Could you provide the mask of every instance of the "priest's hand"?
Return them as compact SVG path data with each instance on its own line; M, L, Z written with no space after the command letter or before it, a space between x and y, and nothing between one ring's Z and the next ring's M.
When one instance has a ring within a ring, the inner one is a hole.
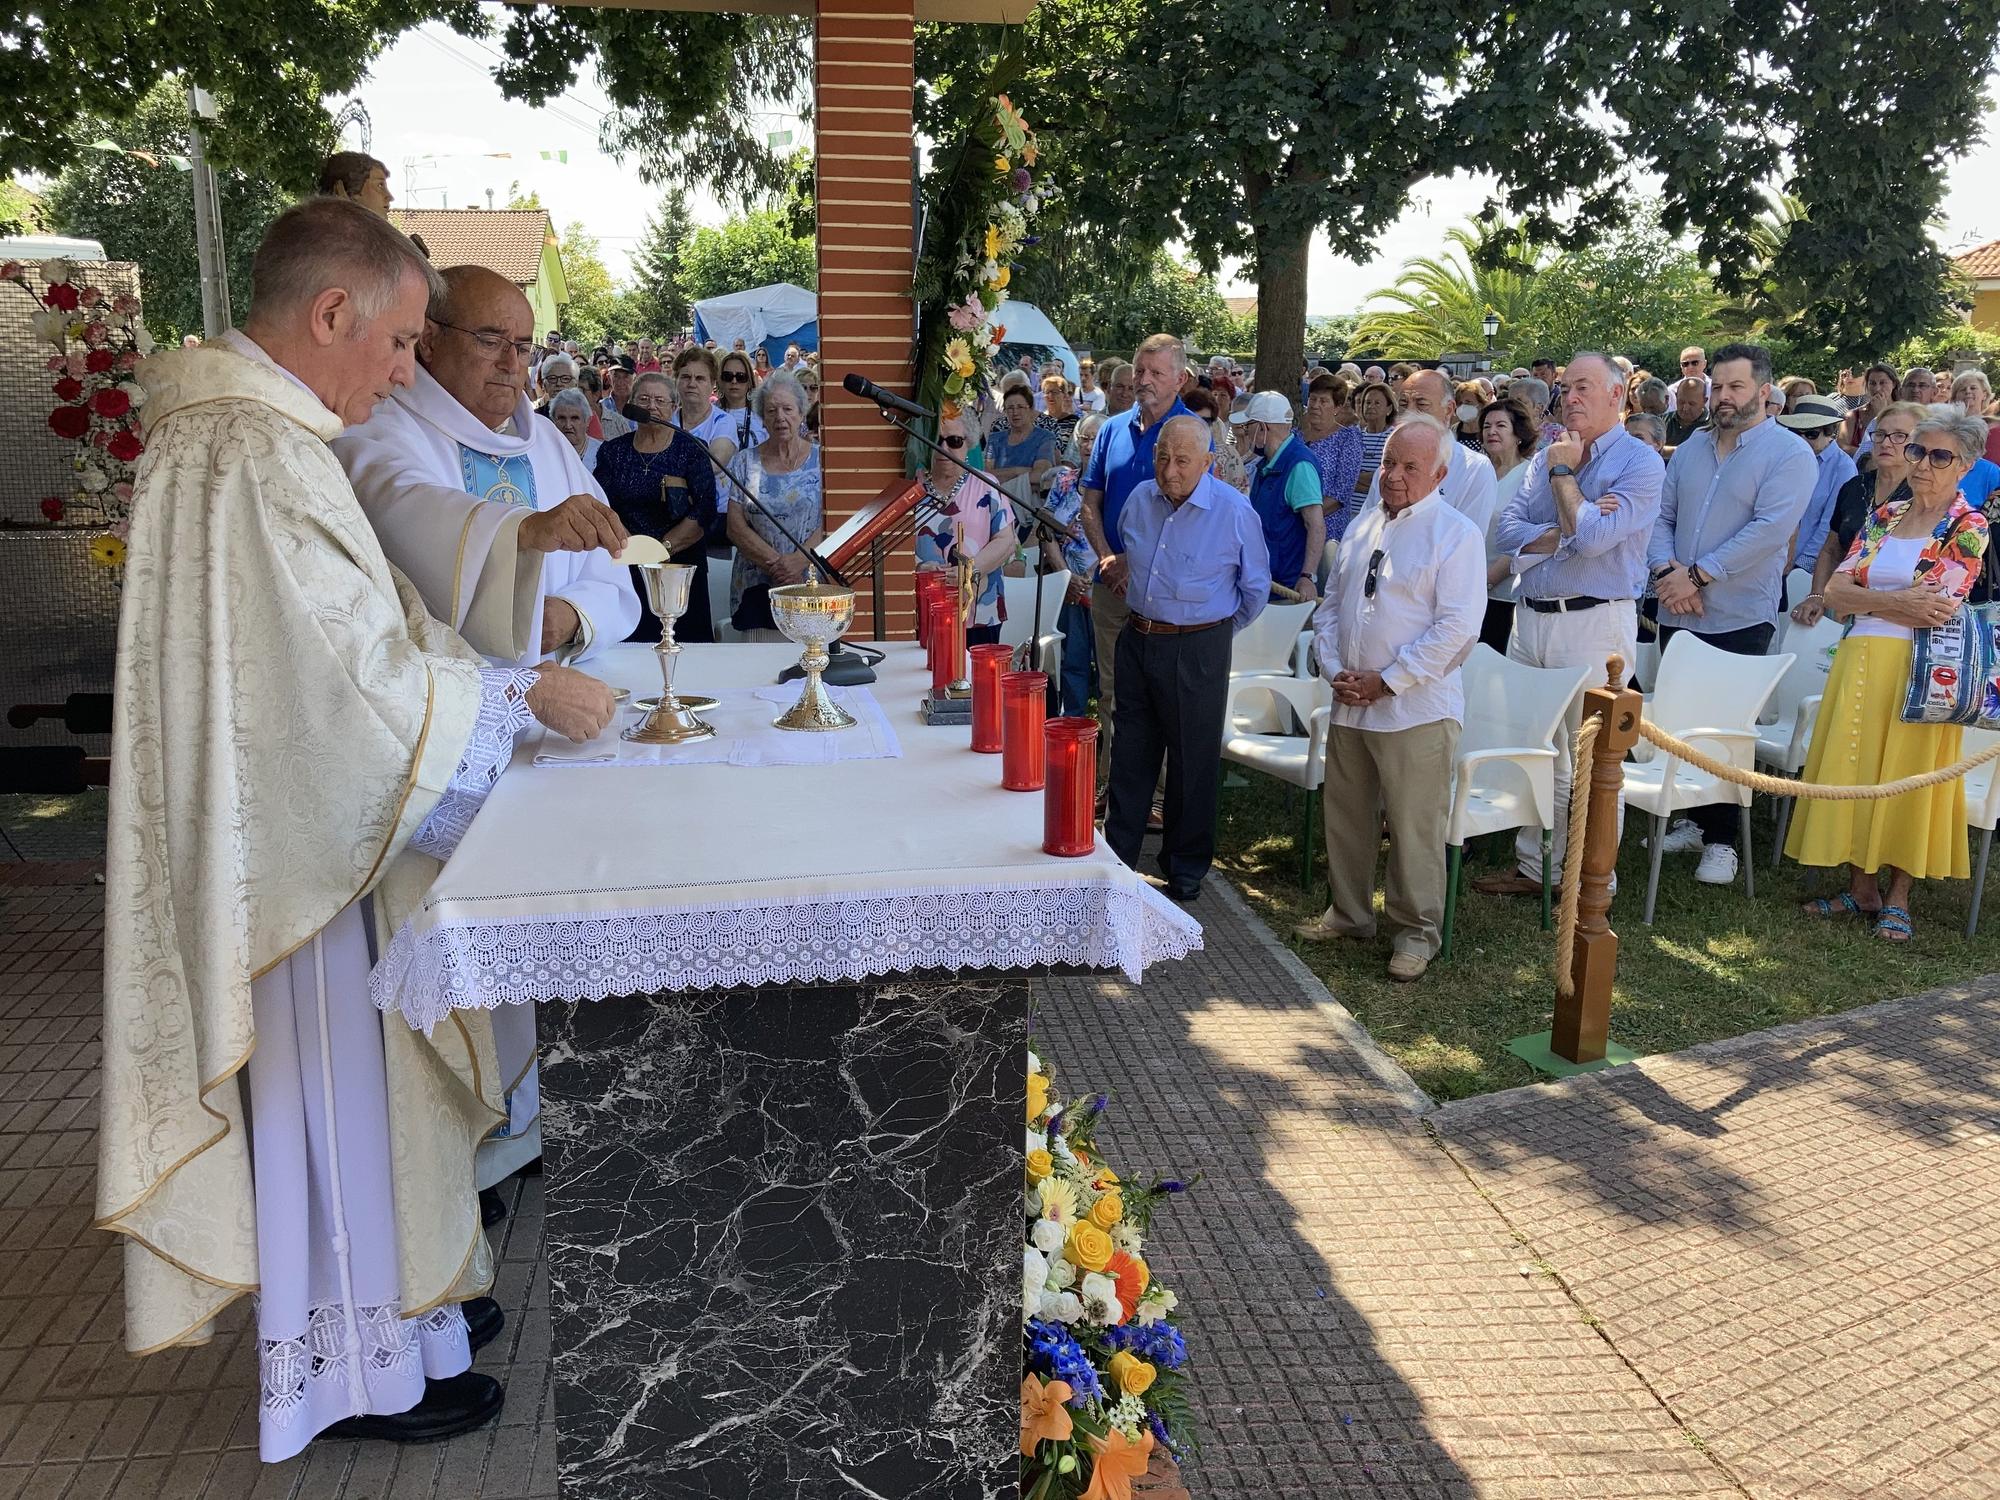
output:
M615 555L622 551L630 535L613 510L592 496L577 493L550 509L529 515L521 524L518 535L520 549L540 552L605 550Z
M577 637L581 629L581 619L575 607L561 597L549 596L544 599L540 651L545 654L552 654L571 644Z
M526 693L526 705L541 724L579 744L595 737L611 721L617 706L610 686L586 674L548 662L540 665L536 682Z

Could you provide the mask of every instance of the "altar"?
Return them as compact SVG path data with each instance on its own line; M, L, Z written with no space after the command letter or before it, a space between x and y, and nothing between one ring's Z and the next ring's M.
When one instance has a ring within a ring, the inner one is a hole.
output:
M1001 790L997 756L970 753L966 728L926 728L915 709L928 681L920 651L892 644L871 690L892 733L864 758L821 763L535 764L539 743L525 742L427 897L389 944L371 980L378 1004L428 1029L458 1008L547 1001L539 1012L549 1267L560 1469L566 1495L597 1497L711 1495L998 1497L1015 1491L1020 1363L1021 1186L1027 1024L1039 977L1053 967L1141 971L1201 945L1199 925L1108 852L1062 860L1041 854L1042 796ZM796 645L687 646L675 686L737 700L798 658ZM591 665L636 695L658 690L658 661L649 646L620 646Z

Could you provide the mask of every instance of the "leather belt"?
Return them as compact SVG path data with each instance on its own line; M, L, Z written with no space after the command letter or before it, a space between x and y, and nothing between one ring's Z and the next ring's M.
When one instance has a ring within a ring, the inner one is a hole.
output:
M1590 596L1572 596L1558 599L1544 599L1524 598L1518 601L1537 613L1554 614L1577 612L1595 608L1611 603L1630 603L1630 600L1611 600Z
M1129 626L1142 634L1167 636L1200 633L1214 629L1230 622L1224 619L1200 624L1183 625L1153 620L1134 612L1129 615Z

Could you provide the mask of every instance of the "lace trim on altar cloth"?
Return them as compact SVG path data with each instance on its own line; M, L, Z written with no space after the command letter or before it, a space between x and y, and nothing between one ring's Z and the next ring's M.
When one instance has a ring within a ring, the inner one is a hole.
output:
M487 667L480 672L482 694L479 714L461 759L439 800L411 837L412 847L441 860L448 859L462 840L482 802L491 791L512 754L514 738L519 731L535 721L525 699L539 676L534 670Z
M260 1414L266 1424L285 1429L307 1405L310 1391L329 1383L345 1386L349 1378L348 1362L358 1354L364 1380L377 1375L422 1376L422 1337L444 1338L463 1325L463 1312L457 1304L444 1305L417 1319L404 1319L398 1302L356 1308L354 1322L360 1348L354 1348L344 1307L336 1303L310 1308L306 1333L296 1338L259 1340Z
M426 1034L452 1010L545 1000L595 1000L617 995L811 981L849 981L926 969L1001 969L1061 965L1120 970L1135 983L1150 963L1186 956L1204 945L1199 924L1148 890L1107 886L908 890L800 903L657 912L566 913L491 924L438 927L418 935L405 923L370 977L371 993L382 1010L398 1009Z

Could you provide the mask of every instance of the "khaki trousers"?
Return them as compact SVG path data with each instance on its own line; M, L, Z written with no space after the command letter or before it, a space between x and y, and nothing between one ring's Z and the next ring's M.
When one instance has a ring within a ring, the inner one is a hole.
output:
M1101 785L1108 780L1116 703L1116 671L1117 643L1132 612L1124 595L1094 581L1091 586L1090 618L1094 638L1098 677L1098 717L1100 725L1098 756L1099 778Z
M1322 800L1332 902L1325 925L1333 931L1359 937L1373 936L1377 926L1373 908L1374 878L1383 820L1386 815L1390 841L1385 888L1385 909L1395 950L1429 960L1439 951L1447 885L1446 844L1454 755L1461 727L1449 719L1397 731L1371 731L1335 725L1329 728Z

